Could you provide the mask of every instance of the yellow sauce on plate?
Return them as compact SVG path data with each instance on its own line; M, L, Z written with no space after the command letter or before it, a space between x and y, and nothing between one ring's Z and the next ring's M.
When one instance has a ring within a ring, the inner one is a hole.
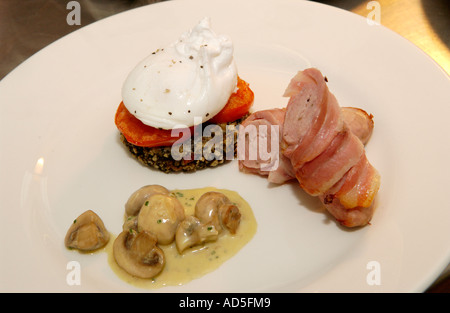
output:
M106 248L108 255L108 261L112 269L121 279L134 286L142 288L154 289L169 286L183 285L194 279L198 278L220 267L223 263L234 255L251 240L256 232L257 224L251 208L248 204L237 192L223 189L218 189L210 187L195 189L183 189L172 190L183 206L186 215L194 215L196 202L203 194L209 191L216 191L224 194L239 208L241 215L241 222L234 236L227 231L223 231L219 236L218 241L210 242L186 250L180 255L174 242L168 245L158 245L164 251L166 263L162 272L152 279L143 279L132 276L117 265L114 258L111 243ZM113 242L115 238L111 238L110 243Z

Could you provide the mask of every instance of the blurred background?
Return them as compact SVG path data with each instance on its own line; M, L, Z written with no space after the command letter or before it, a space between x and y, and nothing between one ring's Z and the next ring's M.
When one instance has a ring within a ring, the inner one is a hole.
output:
M79 25L69 25L65 19L70 11L66 7L70 1L60 0L0 0L0 80L21 63L38 51L61 37L89 24L120 12L166 0L79 0L81 16ZM377 1L357 0L324 0L319 2L346 10L367 18L374 9L373 4L378 5L380 10L379 21L382 25L392 30L412 42L426 53L450 75L450 0L381 0ZM426 292L450 292L450 272L448 268Z
M82 27L111 15L141 6L167 0L78 0L81 11L81 18L80 25L67 25L66 16L70 11L65 6L71 1L59 0L0 0L0 80L18 65L33 54L59 38ZM394 31L412 42L429 55L448 73L450 72L450 0L381 0L377 1L357 0L323 0L316 1L343 9L367 17L372 10L370 2L377 2L381 10L380 19L381 24Z

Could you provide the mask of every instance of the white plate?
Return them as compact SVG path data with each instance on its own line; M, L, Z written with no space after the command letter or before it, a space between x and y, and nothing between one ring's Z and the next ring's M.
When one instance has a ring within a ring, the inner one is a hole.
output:
M448 264L450 253L450 214L448 198L450 149L448 144L450 84L448 76L426 55L406 40L381 26L370 26L364 18L335 8L311 2L280 0L231 0L225 1L193 0L160 3L125 12L85 27L55 42L26 61L0 82L1 258L0 269L1 291L141 291L117 278L108 265L105 254L84 255L64 249L63 238L73 219L86 209L93 209L101 216L110 231L117 234L121 228L124 202L133 191L144 184L158 183L170 188L187 188L211 186L236 190L252 205L258 224L258 231L252 241L216 271L186 285L159 289L164 292L243 291L327 291L396 292L423 291ZM375 131L367 147L367 156L383 177L377 208L371 225L359 230L342 229L321 210L317 199L308 196L295 185L269 186L264 178L240 173L235 161L221 167L192 174L167 175L144 167L130 157L120 143L113 120L120 98L121 84L131 68L150 52L171 42L205 16L210 16L215 32L228 34L233 39L240 76L250 83L255 93L255 109L285 106L286 100L281 96L290 78L298 71L310 66L318 67L329 79L329 86L343 106L358 106L375 115ZM72 269L66 267L71 260L81 264L81 285L69 286L66 279ZM378 270L380 281L373 285L373 270Z

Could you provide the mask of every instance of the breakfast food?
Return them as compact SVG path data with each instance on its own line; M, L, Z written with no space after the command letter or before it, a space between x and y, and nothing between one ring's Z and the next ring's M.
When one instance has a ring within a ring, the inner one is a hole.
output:
M267 176L268 181L272 183L281 184L291 180L295 180L296 178L290 159L284 155L280 147L276 147L277 154L272 158L263 159L256 157L252 158L249 154L250 149L258 150L258 148L249 146L249 142L257 142L255 135L257 135L260 126L263 125L267 128L274 126L280 127L278 133L275 133L276 136L283 133L283 126L286 112L286 108L276 108L258 111L253 113L241 123L241 129L242 139L237 143L244 146L238 148L239 153L239 167L242 172L251 173ZM341 117L351 132L357 136L361 143L365 145L370 138L374 127L373 116L368 114L362 109L350 107L341 107ZM257 131L251 139L250 134L246 132L248 125L254 126ZM267 142L272 142L271 133L267 132ZM275 141L280 142L279 135Z
M373 124L372 116L359 109L341 109L335 97L328 89L325 78L318 69L309 68L294 75L286 90L284 96L290 97L286 108L261 111L253 113L242 125L254 124L261 125L278 125L280 129L279 152L276 168L272 166L273 160L266 161L252 160L245 153L239 159L240 170L268 176L269 181L276 183L283 183L295 178L304 190L311 195L318 196L324 205L340 224L349 227L364 226L371 220L374 210L374 200L380 186L380 175L367 159L364 147L372 132ZM244 133L240 134L238 139L248 146L249 137ZM246 127L242 127L243 133Z
M238 76L233 54L233 44L228 37L216 35L211 29L209 18L204 18L191 30L182 35L178 40L163 48L156 50L138 64L129 74L122 87L122 99L115 116L115 123L121 134L122 141L132 154L143 163L165 172L182 171L190 171L223 163L226 155L235 151L235 137L227 139L222 130L221 146L215 145L210 158L201 154L210 140L217 140L213 134L204 134L205 128L212 124L223 130L230 125L236 126L249 113L254 96L248 84ZM174 151L178 152L180 156L174 156Z
M175 194L170 192L164 187L157 185L149 185L141 188L131 195L125 206L126 212L130 213L129 206L139 207L139 210L132 210L132 216L127 214L122 233L117 238L114 243L113 250L115 260L120 267L133 276L141 278L153 278L163 270L165 262L165 255L160 246L175 243L177 250L181 254L187 249L208 242L218 240L221 232L228 229L231 234L235 234L240 222L240 216L239 208L229 200L225 194L215 191L207 191L196 201L194 214L186 215L182 204Z
M65 237L65 247L72 249L77 249L81 251L93 251L103 247L108 243L110 236L101 219L96 213L91 210L88 210L76 218L68 230Z
M145 185L132 193L125 204L125 217L120 234L114 240L109 239L115 236L109 233L100 217L90 209L75 219L69 228L64 240L65 246L71 250L75 249L86 254L100 249L107 252L110 266L123 280L138 287L153 289L171 285L181 285L186 283L216 269L235 254L250 241L256 232L257 225L251 207L237 192L209 187L194 189L183 189L169 190L159 184Z
M113 268L127 281L143 287L157 288L168 285L179 285L198 277L216 268L235 253L252 238L256 230L256 223L250 207L236 192L222 189L206 188L170 191L161 185L148 185L140 188L131 195L125 205L125 220L122 227L122 231L114 241L112 248Z
M115 239L113 247L114 257L118 265L127 271L131 275L143 278L150 278L154 277L160 273L164 267L165 263L165 258L164 253L156 244L158 239L154 235L146 231L139 232L131 230L129 231L124 231Z

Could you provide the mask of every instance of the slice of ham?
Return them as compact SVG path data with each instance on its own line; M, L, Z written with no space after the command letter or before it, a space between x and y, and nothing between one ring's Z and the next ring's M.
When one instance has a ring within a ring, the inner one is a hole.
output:
M242 122L239 128L238 155L239 169L244 172L257 174L268 177L269 182L280 184L295 178L290 160L282 154L278 145L276 148L277 153L273 155L274 159L262 160L258 152L258 139L260 130L260 126L265 126L268 131L271 126L279 126L279 131L277 134L279 143L279 135L281 134L285 116L285 109L279 109L264 110L255 112ZM267 142L272 142L272 132L267 131L267 138ZM255 126L256 133L251 131L253 130L247 126ZM254 154L252 158L250 155L252 150Z
M358 108L341 108L333 94L328 90L327 81L317 69L311 68L300 72L292 78L284 95L290 97L286 109L275 109L256 112L244 121L241 126L254 125L258 132L261 125L268 127L278 124L281 140L275 168L273 160L249 159L248 149L257 141L247 135L239 135L238 146L244 144L247 152L239 157L239 166L242 171L267 176L269 181L280 184L293 179L297 179L301 187L310 194L319 198L327 209L339 223L348 227L363 226L371 220L374 209L374 200L380 186L380 175L367 159L364 148L373 131L373 116Z
M374 211L374 202L376 194L380 186L380 176L376 169L369 163L365 154L363 154L357 164L346 173L343 178L325 193L319 197L322 202L329 212L343 225L349 227L360 226L369 223Z
M311 161L299 167L294 166L296 177L304 190L314 196L318 196L324 193L340 180L359 160L364 151L363 145L356 136L347 129L345 129L337 134L325 150L317 157Z
M348 208L361 207L369 207L373 202L380 184L380 177L378 172L369 162L365 154L364 153L361 157L359 162L350 170L346 174L342 179L343 181L340 187L337 191L331 190L328 191L326 197L332 195L333 197L339 198L340 202L343 206Z
M297 144L293 152L288 152L289 146L284 152L290 159L293 166L297 168L302 166L306 163L313 160L323 152L327 148L338 133L344 130L344 123L340 113L340 108L333 94L330 94L323 98L325 101L325 105L321 106L323 111L320 114L322 117L319 122L316 121L310 132L301 140L301 143ZM289 130L282 134L287 136Z
M290 160L280 151L278 159L278 167L271 170L267 170L268 166L268 162L260 159L249 159L249 143L250 139L249 135L243 134L245 126L253 124L259 132L259 125L265 125L269 127L272 125L278 125L280 133L282 134L285 115L285 108L280 109L276 108L266 110L258 111L252 114L242 123L240 128L241 134L239 144L243 144L245 148L237 150L245 153L238 156L239 168L242 172L257 174L268 177L267 178L270 183L282 184L288 181L296 179L295 172ZM348 107L341 108L342 114L343 121L347 126L358 138L364 144L366 144L373 130L373 116L368 114L363 109ZM301 153L301 149L296 149L297 153ZM257 150L257 146L252 148ZM362 133L363 137L359 137ZM265 170L260 167L266 168ZM320 142L318 139L316 142Z

